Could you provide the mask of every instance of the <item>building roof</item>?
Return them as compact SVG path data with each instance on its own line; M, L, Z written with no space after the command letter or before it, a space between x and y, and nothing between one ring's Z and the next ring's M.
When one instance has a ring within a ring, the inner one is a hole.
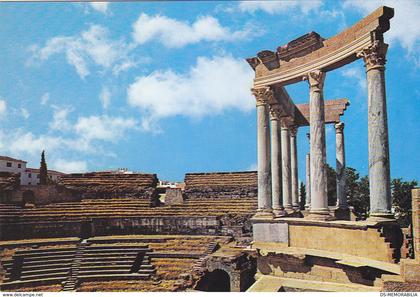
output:
M40 170L37 168L26 168L26 171L24 172L39 173ZM64 175L65 173L60 172L53 170L48 170L48 174L53 174Z
M11 157L5 156L0 156L0 160L11 161L16 162L27 163L27 162L23 160L17 159Z

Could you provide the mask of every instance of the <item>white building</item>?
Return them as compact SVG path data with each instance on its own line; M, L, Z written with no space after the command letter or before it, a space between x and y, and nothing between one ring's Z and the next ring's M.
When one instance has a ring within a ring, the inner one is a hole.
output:
M39 169L31 168L26 167L27 163L26 161L13 158L6 156L0 156L0 171L11 172L20 174L20 181L21 185L35 185L39 184ZM58 177L64 174L60 172L52 170L48 170L48 174L50 179L57 182Z

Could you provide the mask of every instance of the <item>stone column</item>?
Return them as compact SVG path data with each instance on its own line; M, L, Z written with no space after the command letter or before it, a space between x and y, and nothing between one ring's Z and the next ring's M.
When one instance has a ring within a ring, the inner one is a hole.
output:
M269 87L265 87L251 90L256 98L257 118L257 141L258 149L257 147L258 161L258 208L255 217L263 217L272 218L271 189L271 177L270 154L270 138L269 115L269 102L273 95L272 91Z
M285 210L289 212L293 210L292 205L291 170L290 146L290 137L289 124L283 119L281 129L281 138L282 160L282 175L283 205Z
M346 194L346 176L345 157L344 134L344 123L340 122L335 124L336 136L336 175L337 197L337 206L341 209L348 209L347 199Z
M325 77L325 73L318 70L309 73L307 77L310 88L310 133L311 137L310 146L310 156L311 193L310 219L329 220L333 218L329 215L327 191L326 149L325 132L325 117L324 110L323 87Z
M389 153L389 148L386 101L385 80L385 73L386 54L388 45L379 41L375 41L370 47L361 51L357 56L363 57L365 64L367 76L368 94L368 137L369 169L370 205L370 220L376 220L393 219L394 217L391 212L390 166Z
M292 206L294 210L299 210L299 194L298 175L298 171L297 150L297 140L296 136L297 136L298 127L296 126L291 126L290 129L290 133L291 155L291 177L292 199Z
M308 210L310 209L311 201L311 194L310 190L311 186L310 171L310 156L309 152L306 156L306 194L305 209ZM307 133L306 135L308 139L308 140L310 144L310 133Z
M271 163L272 185L272 203L273 213L276 218L284 214L283 208L282 197L282 169L281 164L282 160L281 143L281 136L280 118L279 116L280 112L278 104L271 104L270 107L271 134Z
M310 156L309 152L306 156L306 194L305 209L308 210L310 209L311 201L311 194L310 190L311 186L310 175Z

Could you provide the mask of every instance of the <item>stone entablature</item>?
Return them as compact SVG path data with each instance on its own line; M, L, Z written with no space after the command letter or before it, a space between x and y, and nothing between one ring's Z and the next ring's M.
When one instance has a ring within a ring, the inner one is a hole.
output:
M345 65L361 57L359 53L373 45L377 41L382 42L383 38L382 34L389 30L390 25L389 20L394 16L394 10L388 7L382 6L366 17L351 27L328 39L323 40L323 47L322 47L303 56L293 58L289 61L285 61L276 56L278 61L271 61L270 68L266 66L260 56L249 58L248 61L255 70L256 76L254 83L254 87L259 87L277 84L285 85L301 81L307 74L316 70L330 71ZM274 65L279 65L275 68L269 69ZM302 46L305 47L305 42Z
M324 101L325 119L325 124L336 123L340 123L340 116L344 115L344 112L350 104L348 99L342 98L344 99L340 99L326 100ZM305 126L310 120L309 104L296 104L296 106L307 121L304 123L296 123L300 126Z

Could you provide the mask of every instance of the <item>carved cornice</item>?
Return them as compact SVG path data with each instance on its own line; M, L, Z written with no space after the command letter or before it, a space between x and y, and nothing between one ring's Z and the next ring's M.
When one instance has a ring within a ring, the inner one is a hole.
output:
M360 51L355 55L358 57L362 57L365 63L366 71L368 71L374 69L383 69L385 68L386 58L386 54L388 47L388 45L380 41L376 40L375 40L372 45Z
M269 87L264 87L260 88L252 88L251 91L254 96L255 96L256 100L256 106L266 105L270 102L273 102L274 100L274 94L273 90Z
M290 126L290 136L292 137L296 137L298 130L298 126L294 125L292 126Z
M382 6L352 26L332 37L321 41L323 46L318 49L316 47L321 45L320 41L312 43L311 39L303 38L303 43L300 45L300 38L298 38L299 43L298 48L293 49L294 54L288 62L289 57L285 57L286 52L282 48L276 53L280 60L279 67L272 69L263 63L257 58L251 61L255 72L254 87L258 87L279 84L283 86L299 82L310 72L320 69L326 72L339 68L352 62L360 58L355 55L362 50L368 47L376 40L382 41L384 33L389 30L390 26L389 20L394 16L394 9L388 7ZM312 49L300 51L302 45L311 47ZM300 56L301 52L305 55ZM312 37L315 41L317 39Z
M321 92L323 89L325 78L325 72L324 72L320 70L316 70L316 71L309 72L304 78L304 80L307 80L309 84L311 92Z
M338 122L340 123L335 124L336 134L343 133L344 127L345 126L343 122Z

